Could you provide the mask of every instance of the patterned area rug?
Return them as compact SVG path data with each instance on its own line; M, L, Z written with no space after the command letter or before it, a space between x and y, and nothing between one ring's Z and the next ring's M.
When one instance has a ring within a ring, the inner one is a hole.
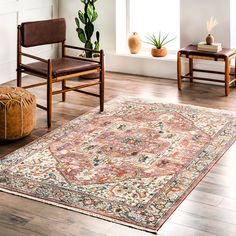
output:
M156 232L184 199L231 145L236 140L236 115L221 111L185 105L170 104L131 98L117 98L106 104L105 113L99 114L96 109L70 122L65 126L54 131L27 146L20 149L0 160L0 190L55 205L111 221L152 232Z

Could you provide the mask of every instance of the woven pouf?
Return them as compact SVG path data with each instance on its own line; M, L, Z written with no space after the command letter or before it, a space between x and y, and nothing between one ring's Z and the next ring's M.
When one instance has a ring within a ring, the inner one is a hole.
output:
M35 125L35 121L36 101L35 96L31 94L27 91L25 89L17 87L17 88L7 86L1 87L0 85L0 141L11 140L15 140L26 136L30 134L33 129Z

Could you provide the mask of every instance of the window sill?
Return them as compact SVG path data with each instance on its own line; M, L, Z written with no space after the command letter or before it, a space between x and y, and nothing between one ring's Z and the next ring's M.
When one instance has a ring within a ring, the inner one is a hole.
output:
M137 74L147 76L159 77L164 78L171 78L176 79L176 66L177 58L176 53L170 53L166 55L168 56L162 57L152 57L150 52L140 52L137 54L130 54L129 52L125 51L126 52L110 53L106 54L106 70L111 71L132 74Z
M136 54L132 54L128 52L124 52L112 53L109 55L114 56L118 56L130 58L141 59L155 60L162 61L171 61L176 62L177 60L177 53L175 52L170 52L164 57L153 57L150 52L143 52L143 51Z

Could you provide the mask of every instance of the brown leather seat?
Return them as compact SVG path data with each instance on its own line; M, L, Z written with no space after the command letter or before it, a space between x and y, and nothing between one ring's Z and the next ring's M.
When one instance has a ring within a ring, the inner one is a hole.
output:
M65 101L66 97L66 92L73 91L94 96L99 97L100 101L100 111L104 111L104 54L103 50L98 51L84 48L67 45L65 44L66 36L66 24L65 19L61 18L59 19L55 19L43 21L25 22L18 26L17 68L17 86L22 87L22 74L24 73L40 77L46 79L46 83L39 83L23 87L24 88L30 88L38 86L47 85L47 107L37 104L38 107L47 111L48 128L51 126L52 118L52 95L62 93L62 101ZM29 54L22 52L22 47L31 47L48 44L54 44L57 43L61 43L61 57L54 59L45 59ZM93 79L93 81L82 80L86 82L72 87L67 86L66 81L71 78L80 76L82 75ZM68 55L66 49L76 50L76 55L80 55L80 51L84 52L89 51L90 53L98 55L99 60L90 58L77 57ZM92 86L99 86L99 93L93 93L82 90L85 88ZM61 81L62 85L62 90L52 91L52 83L59 82ZM37 61L28 64L22 63L22 56L36 60Z
M197 45L188 45L188 46L181 49L179 51L180 55L185 54L186 56L187 57L191 55L204 56L212 56L212 52L204 51L199 51L197 47ZM234 54L235 53L235 49L222 48L222 50L214 53L214 57L215 59L220 58L225 58L230 56Z
M97 63L83 61L75 59L67 58L59 58L57 59L53 59L51 60L52 64L52 73L53 77L56 77L69 74L72 73L76 73L90 70L99 68L99 64ZM42 62L35 62L26 65L22 65L22 68L33 72L36 72L47 75L47 64Z

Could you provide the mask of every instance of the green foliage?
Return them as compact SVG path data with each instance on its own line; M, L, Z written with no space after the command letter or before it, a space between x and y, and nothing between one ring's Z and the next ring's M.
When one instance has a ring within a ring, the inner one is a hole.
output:
M82 43L86 43L86 37L83 29L81 28L77 28L77 30L78 36L80 40Z
M169 33L165 35L162 36L161 32L159 32L158 37L154 34L150 35L151 36L146 37L148 41L149 42L145 42L157 48L158 49L162 48L164 46L175 39L176 37L169 39L168 40L169 34Z
M89 21L85 26L85 31L87 39L92 37L94 30L94 25Z
M99 42L100 34L97 30L96 35L96 40L94 44L95 44L95 48L94 46L95 50L99 51L97 50L99 50L99 45L100 47Z
M83 13L80 9L78 12L78 17L75 17L75 22L77 27L76 29L78 36L79 40L83 43L85 48L93 49L95 50L99 50L99 43L100 35L98 31L96 33L96 40L93 44L92 42L92 38L94 33L94 26L93 22L95 22L98 16L98 14L96 11L95 6L95 2L98 0L81 0L81 1L84 5L84 11ZM91 57L93 56L91 52L86 52L86 57Z

